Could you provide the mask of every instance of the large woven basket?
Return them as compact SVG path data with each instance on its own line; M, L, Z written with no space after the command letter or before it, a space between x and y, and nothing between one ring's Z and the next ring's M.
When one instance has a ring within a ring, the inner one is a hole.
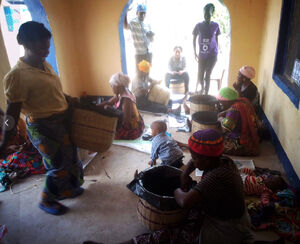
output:
M154 85L150 91L148 95L148 100L159 104L167 105L169 103L170 97L170 92L168 88L160 86L161 85Z
M217 118L217 112L213 111L201 111L194 113L192 116L192 133L193 133L199 130L208 129L214 129L220 132L221 132L221 127L220 123Z
M216 108L217 100L214 96L206 95L195 95L190 98L190 114L192 115L197 112L202 111L214 111Z
M73 113L72 124L72 140L75 145L81 148L96 152L103 152L109 149L113 141L115 134L118 117L110 117L100 114L96 112L82 109L76 108Z
M170 211L163 211L159 210L148 203L144 200L140 198L139 199L137 205L137 212L138 218L143 225L152 231L162 229L168 227L172 227L176 226L184 220L186 216L187 211L185 209L181 209Z
M173 94L184 94L185 92L185 88L184 83L180 83L176 84L177 83L170 83L170 89Z

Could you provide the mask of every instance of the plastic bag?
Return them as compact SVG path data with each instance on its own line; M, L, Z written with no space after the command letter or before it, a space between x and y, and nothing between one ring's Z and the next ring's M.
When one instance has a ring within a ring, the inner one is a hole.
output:
M162 211L169 211L176 210L181 208L177 203L173 194L176 189L180 187L180 176L182 172L181 170L171 166L163 165L159 165L161 166L152 167L145 170L139 173L135 179L127 185L127 188L133 192L134 194L148 202L149 204Z

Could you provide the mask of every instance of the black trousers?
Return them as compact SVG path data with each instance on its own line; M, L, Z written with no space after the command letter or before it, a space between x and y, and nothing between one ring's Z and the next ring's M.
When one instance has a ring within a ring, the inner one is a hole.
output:
M211 57L204 59L199 59L198 62L198 81L201 85L201 90L204 90L206 95L208 93L210 85L210 77L213 69L215 65L217 60L217 56L213 56L215 57ZM204 83L205 80L205 85Z
M184 82L185 88L185 93L189 91L189 76L187 72L182 73L181 75L177 74L173 75L169 73L167 73L165 77L166 85L169 89L170 81L170 80L175 79L177 80L177 84Z
M141 110L147 111L155 113L167 113L168 109L169 108L165 105L152 102L147 99L147 96L142 96L140 97L136 97L136 104L138 109Z

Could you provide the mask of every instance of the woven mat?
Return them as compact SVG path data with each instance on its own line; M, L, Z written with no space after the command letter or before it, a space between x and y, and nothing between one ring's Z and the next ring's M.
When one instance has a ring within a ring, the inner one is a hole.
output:
M131 148L138 151L143 152L150 155L151 153L151 141L144 141L141 137L135 140L114 140L113 143L115 145L123 146L126 147Z

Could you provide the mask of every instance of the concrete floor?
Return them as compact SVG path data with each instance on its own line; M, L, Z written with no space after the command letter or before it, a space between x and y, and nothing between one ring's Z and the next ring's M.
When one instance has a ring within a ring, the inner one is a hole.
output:
M84 194L75 199L68 200L64 200L63 203L70 208L69 212L62 216L53 216L45 213L37 207L43 185L43 181L44 177L40 175L25 179L12 186L13 191L7 191L0 194L0 224L5 224L8 229L8 233L4 239L3 243L16 244L46 244L50 243L63 244L78 244L86 240L100 241L108 244L126 240L138 234L147 232L147 229L140 224L137 218L136 209L136 205L137 197L125 187L133 178L134 173L137 168L140 172L148 167L149 155L144 153L118 146L113 145L108 151L95 157L85 169L85 182L83 186L85 190ZM261 147L262 151L261 156L253 158L256 166L261 167L266 167L283 172L283 169L270 142L262 142ZM169 129L173 137L178 140L186 143L189 136L189 133L175 133L175 129ZM254 234L260 239L273 240L278 237L275 233L269 232L262 232ZM143 114L144 120L148 124L157 119L164 119L164 116L159 117L147 114ZM186 150L184 162L187 162L190 158Z

